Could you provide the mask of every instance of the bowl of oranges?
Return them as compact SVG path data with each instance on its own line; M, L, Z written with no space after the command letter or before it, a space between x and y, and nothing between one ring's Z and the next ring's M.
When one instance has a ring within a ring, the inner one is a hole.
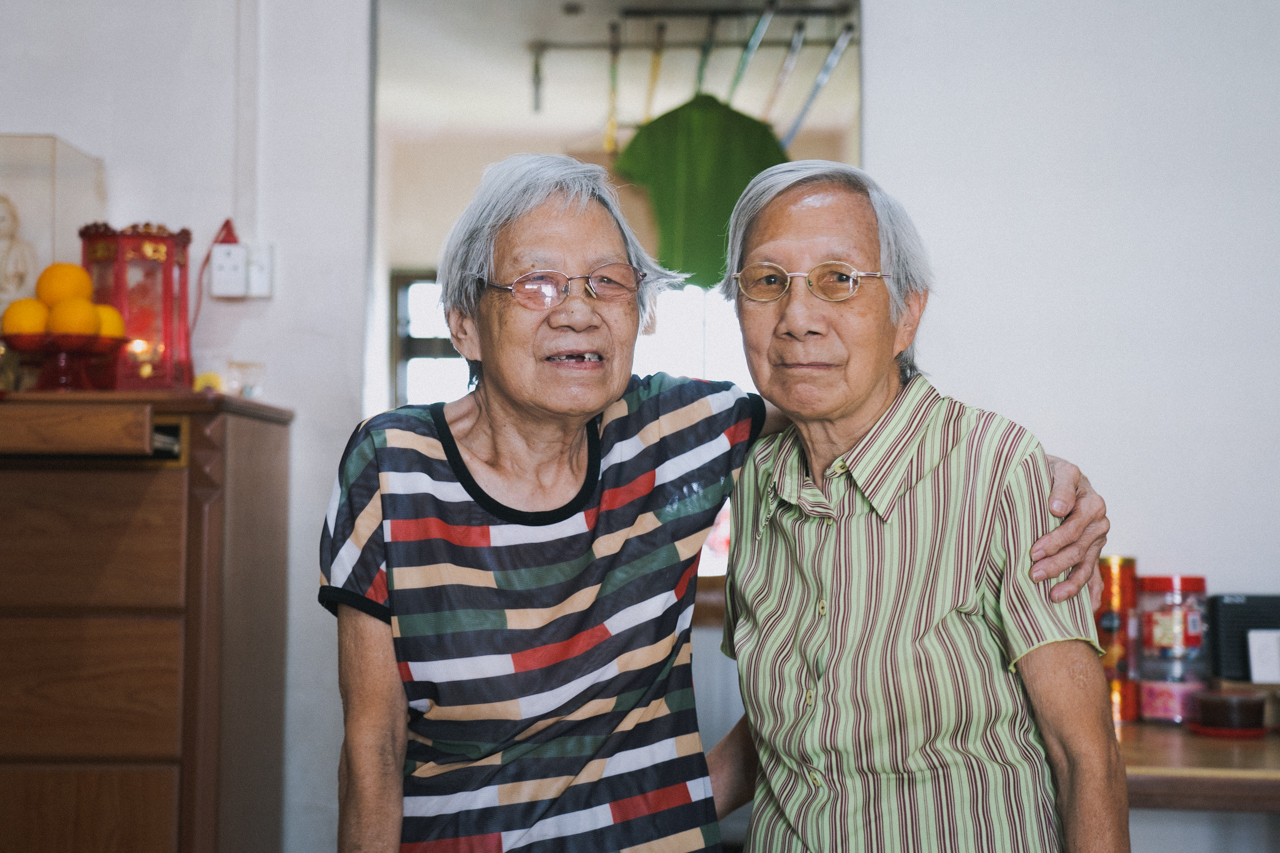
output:
M121 314L112 306L92 303L93 285L87 270L75 264L57 263L46 268L37 281L35 298L20 299L11 303L0 318L0 332L7 347L30 357L42 356L43 368L36 386L36 390L90 390L95 388L86 371L89 361L113 358L127 339Z

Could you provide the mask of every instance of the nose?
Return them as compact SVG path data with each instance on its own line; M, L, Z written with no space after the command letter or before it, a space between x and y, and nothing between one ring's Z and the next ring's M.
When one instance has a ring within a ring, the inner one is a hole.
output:
M824 333L826 328L825 311L830 305L815 296L808 286L807 273L789 273L788 279L800 278L801 282L792 284L779 302L781 310L775 332L781 336L786 336L801 340L811 335L819 335Z
M561 290L563 299L551 309L549 319L553 326L566 326L575 330L584 330L595 325L596 319L594 297L589 291L589 275L571 276ZM580 289L575 290L573 282L578 279L583 280Z

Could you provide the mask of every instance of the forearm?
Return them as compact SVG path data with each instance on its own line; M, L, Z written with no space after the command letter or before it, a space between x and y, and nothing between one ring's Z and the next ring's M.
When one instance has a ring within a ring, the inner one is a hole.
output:
M1070 754L1060 748L1056 758L1051 754L1051 764L1057 788L1057 803L1068 853L1129 851L1129 837L1126 773L1118 745L1113 741L1108 748L1093 751L1090 755Z
M402 772L403 752L399 764L394 760L395 745L372 751L366 748L352 747L348 741L344 741L339 762L339 816L338 853L396 853L400 847L403 806Z
M752 800L759 762L745 715L730 732L712 750L708 757L708 762L717 815L717 819L722 819Z
M1082 641L1051 642L1029 651L1018 663L1018 671L1028 694L1045 747L1056 788L1056 801L1069 853L1127 853L1129 849L1127 785L1125 769L1111 720L1107 682L1092 646Z

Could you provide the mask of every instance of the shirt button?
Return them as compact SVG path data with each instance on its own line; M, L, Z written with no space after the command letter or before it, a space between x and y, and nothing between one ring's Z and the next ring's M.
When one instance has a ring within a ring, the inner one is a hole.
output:
M805 701L806 705L812 707L813 703L813 689L807 689L805 695Z
M818 775L815 771L811 771L809 775L811 781L813 785L820 787L820 780Z
M818 612L820 616L825 616L827 611L826 606L826 602L824 598L818 602Z
M848 468L847 464L843 458L836 460L833 466L834 471L839 474L843 474L847 472Z

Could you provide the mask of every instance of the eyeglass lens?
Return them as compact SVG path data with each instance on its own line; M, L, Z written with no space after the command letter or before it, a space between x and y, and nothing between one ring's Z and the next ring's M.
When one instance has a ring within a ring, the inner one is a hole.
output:
M807 274L809 286L815 295L827 301L842 301L851 297L856 291L859 284L858 272L850 265L839 262L827 262L816 267ZM790 280L785 270L775 265L766 263L757 263L746 266L739 275L740 288L748 298L759 301L771 301L780 298L787 290Z
M524 305L536 308L548 308L560 303L569 292L570 278L562 272L550 270L540 270L518 277L512 286L513 296ZM579 276L574 278L587 278L590 291L595 298L606 301L623 301L634 297L643 275L631 265L621 263L604 265L594 270L587 276Z

